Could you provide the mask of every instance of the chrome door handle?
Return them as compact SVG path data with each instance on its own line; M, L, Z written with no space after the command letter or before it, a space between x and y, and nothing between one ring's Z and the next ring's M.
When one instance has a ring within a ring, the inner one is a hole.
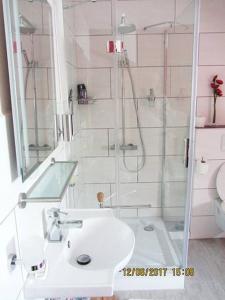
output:
M189 138L185 138L184 141L184 164L185 168L188 168L189 162L189 146L190 140Z

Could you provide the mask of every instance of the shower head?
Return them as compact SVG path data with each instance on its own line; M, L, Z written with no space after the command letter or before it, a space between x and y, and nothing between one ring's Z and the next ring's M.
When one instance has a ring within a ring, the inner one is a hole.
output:
M127 34L135 31L136 29L136 28L135 24L132 24L126 23L126 17L124 13L121 17L121 21L118 27L118 32L121 34Z
M24 16L20 14L19 17L19 22L20 32L23 34L33 34L36 30L36 29Z

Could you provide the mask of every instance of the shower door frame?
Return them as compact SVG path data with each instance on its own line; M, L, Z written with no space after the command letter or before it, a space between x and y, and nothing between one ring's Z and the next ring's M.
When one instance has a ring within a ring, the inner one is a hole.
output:
M194 19L194 27L193 48L193 52L192 75L192 82L191 105L190 117L189 138L189 151L188 155L189 159L187 175L187 188L185 206L184 231L183 249L182 266L183 268L187 267L188 259L188 251L190 234L191 216L191 207L193 195L194 170L195 162L195 142L196 122L197 100L197 89L198 69L198 65L199 59L198 55L199 51L199 32L200 16L200 12L201 0L194 0L195 7L194 14L195 14Z

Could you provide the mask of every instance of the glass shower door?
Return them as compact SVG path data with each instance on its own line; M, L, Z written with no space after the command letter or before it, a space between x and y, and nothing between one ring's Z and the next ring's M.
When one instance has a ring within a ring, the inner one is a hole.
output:
M118 185L118 197L116 203L112 198L112 204L120 206L120 216L133 228L136 238L136 244L134 254L130 262L131 266L141 267L154 266L178 266L183 264L184 245L187 239L184 235L185 214L186 200L188 185L187 181L189 144L191 107L195 104L191 102L192 90L192 73L195 5L195 1L180 1L176 9L171 2L167 2L167 14L159 13L161 5L165 5L165 1L123 1L113 1L115 6L116 40L121 42L123 46L121 53L116 53L118 62L114 70L117 74L117 86L116 113L118 117L116 130L117 134L117 148L116 154L118 165L117 181Z

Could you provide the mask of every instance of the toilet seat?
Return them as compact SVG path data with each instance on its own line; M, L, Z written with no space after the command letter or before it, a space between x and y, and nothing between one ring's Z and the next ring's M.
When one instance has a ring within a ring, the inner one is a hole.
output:
M225 162L220 168L217 174L216 183L217 192L221 200L225 201Z

